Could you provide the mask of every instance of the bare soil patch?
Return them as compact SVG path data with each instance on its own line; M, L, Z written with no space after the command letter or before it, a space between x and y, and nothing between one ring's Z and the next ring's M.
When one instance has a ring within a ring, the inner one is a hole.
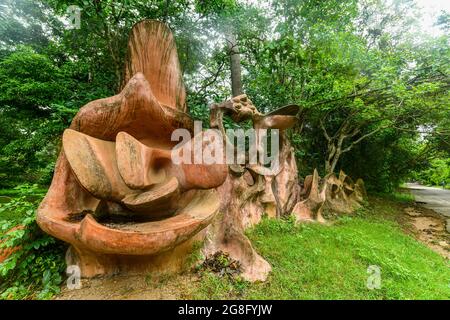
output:
M198 277L194 274L176 275L171 275L163 274L158 276L132 275L121 275L88 279L82 279L82 288L77 290L70 290L65 286L63 286L61 294L56 297L56 300L161 300L170 300L189 299L192 286L198 281Z
M424 208L418 205L404 206L404 211L406 219L402 221L406 222L406 229L416 237L420 241L424 243L433 250L437 252L448 259L450 259L450 235L446 230L446 220L440 215L430 209Z

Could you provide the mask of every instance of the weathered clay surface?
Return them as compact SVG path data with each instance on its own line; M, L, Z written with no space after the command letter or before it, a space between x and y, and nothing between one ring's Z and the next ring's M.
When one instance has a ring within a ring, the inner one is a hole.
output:
M279 170L269 173L262 163L202 164L173 163L171 155L176 143L170 139L175 129L186 129L192 136L194 132L194 121L187 115L186 96L173 35L164 24L154 21L143 21L134 26L130 35L123 84L119 94L90 102L80 110L63 136L63 147L57 161L52 183L38 210L37 221L44 231L71 244L66 257L67 263L80 266L82 275L87 277L121 272L176 271L184 266L186 258L197 241L204 241L203 252L207 257L220 251L239 261L245 279L252 281L264 281L272 267L255 251L244 230L260 222L264 215L273 218L294 214L298 221L324 221L323 215L324 209L345 213L355 210L366 197L362 179L354 183L343 172L337 179L333 174L321 180L317 172L305 178L303 186L299 186L297 168L293 150L284 132L297 122L298 105L288 105L267 114L261 114L245 94L211 106L210 124L226 137L222 118L227 113L236 122L251 120L255 129L279 129ZM202 131L185 144L190 150L194 149L196 138L206 133ZM208 144L202 139L201 149L208 152ZM231 143L224 137L225 146Z
M312 221L325 222L324 212L336 214L349 214L360 208L367 199L364 183L362 179L358 179L354 184L351 178L341 171L338 179L334 174L330 174L321 179L316 169L312 176L307 176L304 180L304 186L300 194L301 201L297 203L293 211L294 215L298 221Z
M276 112L266 115L260 114L247 95L240 95L220 104L211 107L211 127L220 129L224 133L223 120L223 114L229 114L235 122L252 119L254 129L277 129L281 130L280 139L280 170L272 175L268 175L260 164L230 165L226 182L216 190L221 196L221 206L220 213L214 220L207 230L207 238L203 252L207 256L219 251L227 252L231 258L240 262L244 278L251 281L264 281L271 270L270 264L261 257L254 249L250 241L245 235L245 229L260 222L265 214L272 218L277 218L290 213L296 202L300 188L297 179L297 170L293 150L285 136L283 130L291 127L294 123L295 116L298 111L298 106L289 106L290 110L283 108Z
M324 178L326 185L326 200L324 204L324 209L339 214L349 214L360 208L367 197L363 181L360 178L355 185L354 181L342 171L340 171L338 179L333 173Z
M211 221L220 208L220 197L213 188L223 184L227 175L227 166L218 164L206 165L177 165L171 162L170 152L176 143L171 141L171 134L175 129L182 128L192 132L193 120L186 114L185 93L172 33L164 24L154 21L143 21L135 26L131 32L126 70L126 83L120 93L115 96L90 102L80 110L63 136L63 148L57 162L54 177L49 190L38 210L37 221L43 230L71 244L67 257L67 263L79 265L83 276L149 270L153 270L157 267L169 270L171 266L180 266L195 241L202 239L201 232Z
M305 177L305 183L303 192L302 197L303 195L304 200L298 202L291 213L295 216L297 221L313 221L324 222L324 219L322 215L323 209L323 205L325 201L326 197L326 186L319 180L321 180L316 169L312 176Z

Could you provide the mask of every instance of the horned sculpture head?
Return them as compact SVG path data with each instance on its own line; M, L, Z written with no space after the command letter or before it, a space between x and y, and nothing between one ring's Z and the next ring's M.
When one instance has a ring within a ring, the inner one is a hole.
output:
M227 166L223 164L173 164L170 151L176 142L171 141L171 133L178 127L193 131L193 120L186 114L185 91L173 36L169 29L160 22L148 20L135 24L130 35L123 87L120 93L111 97L93 101L82 107L63 136L62 150L58 158L52 183L38 210L37 222L44 231L71 244L67 262L79 264L83 276L109 273L161 263L165 252L171 252L167 257L173 262L173 250L177 250L208 225L219 208L220 200L215 188L223 183L227 174Z

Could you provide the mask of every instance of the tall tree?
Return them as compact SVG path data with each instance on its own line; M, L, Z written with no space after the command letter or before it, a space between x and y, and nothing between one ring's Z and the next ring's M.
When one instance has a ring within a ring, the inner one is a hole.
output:
M229 32L226 37L227 45L230 58L231 83L232 91L232 97L237 96L243 93L242 85L241 72L241 65L239 49L236 38L233 32Z

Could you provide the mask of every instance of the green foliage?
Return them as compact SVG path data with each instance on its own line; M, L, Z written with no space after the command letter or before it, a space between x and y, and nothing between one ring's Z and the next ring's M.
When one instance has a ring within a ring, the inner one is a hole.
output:
M57 68L48 56L34 52L30 47L22 47L0 62L0 104L13 106L20 110L32 110L36 113L46 113L50 107L50 102L63 100L69 96L69 88L62 83L64 78L61 69Z
M209 1L197 0L196 2L195 0L195 5L196 11L202 14L207 15L208 15L226 12L233 12L237 7L237 1L233 0L217 0Z
M0 23L2 35L0 41L0 186L9 188L25 181L45 185L50 182L60 142L59 137L79 108L89 101L114 94L120 86L128 33L133 24L142 19L159 19L168 24L174 32L187 89L190 114L207 125L209 116L208 104L225 100L230 96L229 73L229 55L225 39L229 31L236 35L240 49L244 90L261 112L267 112L288 103L297 103L303 108L301 122L288 133L292 140L301 177L310 174L315 167L325 174L325 162L331 150L319 125L321 119L331 137L345 124L347 132L341 148L351 150L338 156L336 170L342 169L353 176L366 178L369 190L390 191L414 169L418 172L434 155L436 149L449 152L448 131L450 117L448 83L450 53L447 34L440 37L426 38L413 34L415 20L413 2L406 0L391 3L370 0L284 1L275 0L263 5L231 0L209 1L186 0L180 1L81 1L45 0L33 2L28 0L4 0ZM69 5L78 5L82 10L81 29L68 29L61 20ZM443 13L437 23L445 31L448 14ZM373 131L377 132L354 146L355 141ZM417 131L427 127L430 133L422 138ZM414 159L426 147L430 152ZM236 126L228 121L227 127Z
M9 202L0 204L0 246L0 250L14 249L8 258L0 264L0 299L48 299L59 292L59 286L62 281L62 274L65 265L63 251L66 246L40 230L35 220L36 208L43 195L38 192L37 186L23 185L16 188L18 195ZM2 221L1 218L14 214L14 218Z
M431 160L429 168L419 172L414 175L416 179L425 184L440 186L446 187L450 187L450 158L444 159L439 158Z
M112 93L100 81L91 87L84 81L88 79L80 79L80 73L85 72L83 65L67 61L61 64L57 63L47 54L38 53L29 47L22 47L4 58L0 63L0 129L1 136L0 159L0 168L1 186L10 187L26 181L48 184L53 173L54 164L59 148L59 138L62 132L70 123L78 108L89 101Z
M33 49L40 50L48 45L50 41L48 36L50 32L58 35L58 31L63 25L61 21L49 11L49 7L42 1L22 0L2 0L0 3L1 8L0 15L0 32L1 36L0 45L0 57L5 52L12 50L19 45L25 45L33 47Z

